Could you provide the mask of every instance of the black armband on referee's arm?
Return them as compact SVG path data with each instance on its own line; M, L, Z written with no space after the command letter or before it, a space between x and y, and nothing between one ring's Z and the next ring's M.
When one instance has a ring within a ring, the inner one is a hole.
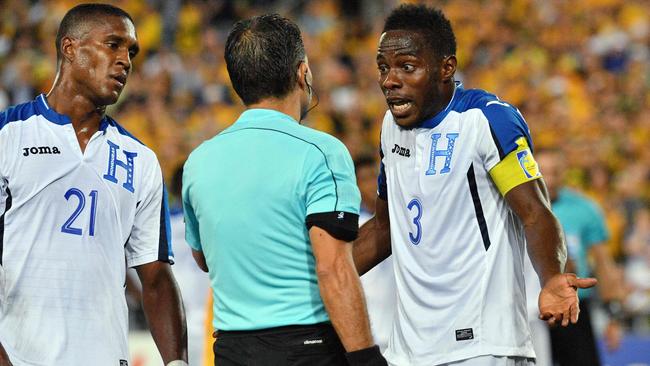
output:
M308 215L306 219L306 225L309 230L312 226L316 226L324 230L336 239L348 242L356 239L358 235L358 223L359 215L347 212L339 211L337 212L333 212L317 213Z
M382 355L378 346L374 344L374 346L356 351L346 353L345 356L350 366L388 366L387 362Z

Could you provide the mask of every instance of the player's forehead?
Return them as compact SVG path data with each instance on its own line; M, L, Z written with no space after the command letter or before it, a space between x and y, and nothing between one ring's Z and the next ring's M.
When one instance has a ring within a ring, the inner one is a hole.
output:
M128 43L137 43L137 37L134 25L129 18L118 16L108 15L97 19L91 22L89 31L86 36L95 39L103 39L111 37L114 37L122 39Z
M411 30L390 30L381 34L377 53L377 57L383 57L405 55L410 55L418 57L424 57L427 52L431 52L423 35L419 32Z

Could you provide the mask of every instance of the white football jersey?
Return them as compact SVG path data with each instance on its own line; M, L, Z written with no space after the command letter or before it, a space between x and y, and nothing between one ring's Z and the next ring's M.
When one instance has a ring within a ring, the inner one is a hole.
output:
M127 333L128 317L125 296L125 268L160 260L172 260L168 212L159 164L154 153L139 142L108 116L103 119L98 132L93 135L82 153L69 117L59 114L49 107L43 94L33 101L13 107L0 114L0 340L14 365L75 365L122 366L128 363Z
M392 333L385 356L393 365L436 365L486 355L534 357L527 321L523 269L525 239L523 227L503 197L512 187L540 177L530 149L531 143L528 127L517 109L482 90L465 90L458 84L450 104L437 115L425 121L418 128L406 129L397 126L389 110L383 121L381 140L382 164L379 182L379 197L388 201L397 296L397 306Z

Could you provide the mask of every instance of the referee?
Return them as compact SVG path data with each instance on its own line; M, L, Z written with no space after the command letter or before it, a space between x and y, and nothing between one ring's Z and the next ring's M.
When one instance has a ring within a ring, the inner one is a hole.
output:
M186 238L200 267L209 273L214 299L214 326L218 334L214 347L216 365L387 365L370 335L369 323L359 279L352 260L350 241L357 237L360 195L355 183L353 163L344 145L334 137L300 125L303 108L311 102L312 76L298 27L289 20L276 15L264 15L237 22L227 38L225 57L232 85L247 109L231 127L199 146L187 160L183 176L183 201L186 224Z

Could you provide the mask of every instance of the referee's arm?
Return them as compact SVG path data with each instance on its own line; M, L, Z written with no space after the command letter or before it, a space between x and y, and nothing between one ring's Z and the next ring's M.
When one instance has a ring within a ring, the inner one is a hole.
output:
M352 260L352 245L342 240L338 240L323 229L317 226L312 226L309 231L313 251L316 261L316 270L321 296L332 323L338 334L347 352L352 352L368 348L374 344L371 336L367 312L360 281Z

